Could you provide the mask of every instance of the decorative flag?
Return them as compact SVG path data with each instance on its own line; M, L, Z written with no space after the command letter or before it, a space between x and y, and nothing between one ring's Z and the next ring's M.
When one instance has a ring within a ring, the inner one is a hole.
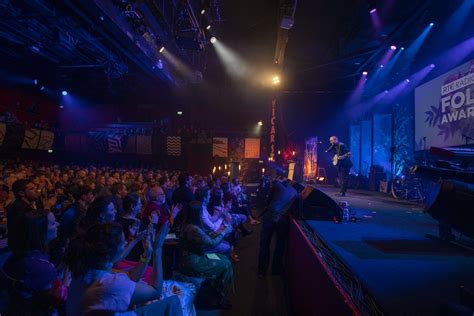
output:
M5 138L6 132L6 125L4 123L0 123L0 146L2 145Z
M229 157L234 158L244 158L244 139L240 138L231 138L229 144Z
M228 155L228 138L222 137L214 137L213 140L213 151L212 156L215 157L227 157Z
M41 150L49 150L53 148L54 138L54 132L51 131L41 130L40 141L39 139L38 149Z
M26 149L37 149L39 143L41 132L40 130L32 128L26 128L24 134L24 139L21 148Z
M170 156L181 156L181 137L177 136L168 136L167 139L167 154Z
M116 134L114 135L109 135L107 139L108 148L108 152L111 153L122 153L122 139L121 135Z
M245 141L245 158L250 158L259 159L260 157L260 139L258 138L246 138Z

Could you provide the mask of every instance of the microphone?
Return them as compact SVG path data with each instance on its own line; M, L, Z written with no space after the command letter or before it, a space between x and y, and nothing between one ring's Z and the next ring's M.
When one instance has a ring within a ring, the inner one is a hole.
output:
M325 151L326 153L333 149L335 145L336 144L331 144L331 146L326 150Z

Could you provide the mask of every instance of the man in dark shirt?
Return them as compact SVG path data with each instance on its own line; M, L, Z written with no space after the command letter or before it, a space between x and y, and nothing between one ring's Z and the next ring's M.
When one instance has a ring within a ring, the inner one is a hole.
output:
M117 212L117 218L123 216L124 212L123 204L123 200L128 193L128 191L124 183L122 182L116 182L111 186L110 190L112 195L112 200L115 208Z
M336 167L338 171L338 176L340 188L340 193L337 194L340 196L345 196L346 194L349 177L349 173L352 166L353 165L350 159L351 153L346 145L338 140L337 136L331 136L329 140L332 146L325 152L331 151L335 156L333 160L333 163Z
M191 189L192 185L192 177L185 173L181 173L178 178L179 186L176 190L174 190L172 197L172 205L176 205L176 204L180 203L184 206L182 207L187 207L194 199L194 195Z

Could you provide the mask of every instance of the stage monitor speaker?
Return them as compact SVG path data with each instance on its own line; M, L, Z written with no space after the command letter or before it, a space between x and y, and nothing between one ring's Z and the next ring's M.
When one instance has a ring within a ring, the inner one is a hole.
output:
M443 180L433 189L426 202L425 211L442 224L448 225L469 237L474 239L474 185L459 181L453 180Z
M339 204L326 194L318 189L314 187L307 185L303 190L299 190L302 185L298 183L297 185L293 183L293 187L299 192L299 199L296 204L297 206L297 215L300 219L309 220L332 221L342 221L342 217L343 211Z

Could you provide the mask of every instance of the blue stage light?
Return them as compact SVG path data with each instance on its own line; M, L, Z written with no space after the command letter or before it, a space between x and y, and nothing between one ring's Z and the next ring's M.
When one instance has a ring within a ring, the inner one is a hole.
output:
M64 90L63 92L62 90L62 95L65 96L69 95L68 94L68 92Z

